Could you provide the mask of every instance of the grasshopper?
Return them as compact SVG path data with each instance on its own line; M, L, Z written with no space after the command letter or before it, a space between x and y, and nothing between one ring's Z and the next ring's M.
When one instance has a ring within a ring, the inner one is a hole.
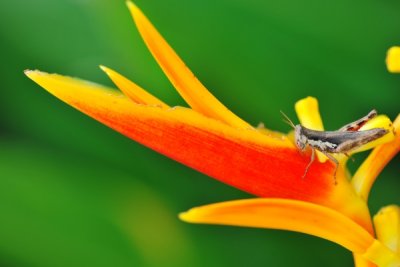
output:
M308 144L311 148L312 152L310 161L305 170L303 177L304 178L315 158L315 149L321 152L337 165L334 174L336 180L336 172L340 163L329 153L344 153L347 157L350 151L375 140L387 134L389 131L383 128L378 128L362 131L358 131L366 122L377 116L376 110L373 110L365 116L358 120L345 125L338 130L334 131L318 131L309 129L299 124L298 125L294 125L287 115L281 112L285 119L285 122L289 124L294 130L295 134L295 144L300 151L304 151Z

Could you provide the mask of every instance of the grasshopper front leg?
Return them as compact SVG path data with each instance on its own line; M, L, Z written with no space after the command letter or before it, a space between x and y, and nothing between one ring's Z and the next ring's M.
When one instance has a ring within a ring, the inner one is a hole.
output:
M312 163L314 162L315 158L315 149L312 147L311 146L312 152L310 162L308 164L302 177L303 179L305 178L308 171Z

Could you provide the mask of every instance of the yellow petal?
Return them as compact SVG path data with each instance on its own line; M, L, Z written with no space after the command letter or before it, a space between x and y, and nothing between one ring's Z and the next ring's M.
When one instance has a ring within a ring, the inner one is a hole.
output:
M336 211L322 206L301 201L282 199L275 199L259 198L254 199L231 201L194 208L184 213L180 214L180 218L184 221L192 223L202 223L217 224L241 226L288 230L309 234L323 238L339 244L352 251L358 253L363 253L375 239L364 229L347 217Z
M231 201L208 205L192 209L179 215L180 219L187 222L194 223L203 223L251 227L277 229L293 231L304 233L320 237L336 243L346 248L354 253L360 254L365 258L381 266L397 266L393 264L400 264L400 258L375 239L363 228L349 218L334 210L322 206L300 201L281 199L260 199L254 199Z
M358 169L352 179L352 184L356 191L358 195L365 200L367 200L372 186L375 181L377 177L386 165L400 150L400 115L398 115L393 124L395 139L390 142L376 147Z
M323 131L324 129L321 117L320 115L318 102L316 98L312 97L307 97L305 98L300 100L296 102L295 107L296 112L300 121L301 125L310 129L316 130Z
M312 97L307 97L298 101L297 101L295 105L295 109L301 125L309 129L323 131L324 129L322 121L319 110L318 102L316 98ZM321 152L317 151L317 157L320 162L324 162L329 159Z
M373 219L378 240L379 240L389 248L393 251L400 255L400 207L395 205L391 205L383 208L375 215Z
M229 110L211 94L189 69L154 27L137 6L129 1L127 3L137 27L147 46L168 78L187 103L195 110L206 116L219 120L234 127L241 128L252 128L249 124L242 120Z
M104 66L99 66L109 77L122 92L136 103L141 104L159 106L163 108L168 108L169 106L140 87L125 77L111 69Z
M387 67L389 71L395 73L399 73L400 71L400 47L393 47L388 50L387 55L386 61Z
M376 264L380 267L399 267L400 265L400 259L399 255L396 254L387 247L377 240L374 240L374 241L367 250L367 251L362 254L361 255L366 259Z

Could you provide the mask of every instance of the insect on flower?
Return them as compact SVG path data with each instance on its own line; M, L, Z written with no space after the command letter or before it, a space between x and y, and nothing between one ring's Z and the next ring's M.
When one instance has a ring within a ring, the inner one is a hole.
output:
M315 150L319 151L336 164L336 168L334 174L336 180L336 173L339 163L337 159L329 153L341 153L347 156L349 152L357 148L375 140L387 134L389 130L382 128L378 128L362 131L358 130L367 122L378 115L377 114L376 110L372 110L365 116L358 120L345 125L338 130L334 131L320 131L308 129L300 124L295 125L285 113L281 112L285 119L284 121L290 125L294 129L295 139L295 144L299 150L304 151L308 144L311 148L312 152L310 161L305 170L303 177L304 178L315 158Z
M137 6L128 0L127 5L145 43L167 77L190 107L173 108L116 71L103 66L101 68L117 86L121 92L90 82L57 74L26 70L26 75L56 97L102 123L138 142L187 166L227 184L256 196L250 199L229 201L194 208L180 214L179 218L186 222L242 226L295 231L323 238L336 243L353 252L356 267L389 267L400 266L400 258L397 247L399 238L398 223L400 219L400 206L388 206L372 220L367 202L371 188L383 168L400 150L400 130L400 114L393 122L385 115L377 115L374 110L365 117L333 132L324 132L316 98L308 97L297 101L294 107L302 125L292 125L297 131L297 147L291 140L291 136L264 128L255 128L232 112L207 90ZM325 163L324 153L354 153L375 148L353 176L347 171L344 157L339 154L334 159L341 164L337 174L333 162ZM309 145L320 159L310 167L311 163L297 151L305 149ZM388 62L396 67L399 61L389 53ZM334 172L337 186L327 180ZM299 179L305 170L308 179ZM375 237L374 225L378 231Z

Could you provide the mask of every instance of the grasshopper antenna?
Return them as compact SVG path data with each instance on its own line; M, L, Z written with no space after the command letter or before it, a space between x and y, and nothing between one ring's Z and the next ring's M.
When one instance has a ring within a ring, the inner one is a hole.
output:
M281 110L280 112L284 117L283 121L293 128L294 129L295 129L295 125L294 124L286 114Z

